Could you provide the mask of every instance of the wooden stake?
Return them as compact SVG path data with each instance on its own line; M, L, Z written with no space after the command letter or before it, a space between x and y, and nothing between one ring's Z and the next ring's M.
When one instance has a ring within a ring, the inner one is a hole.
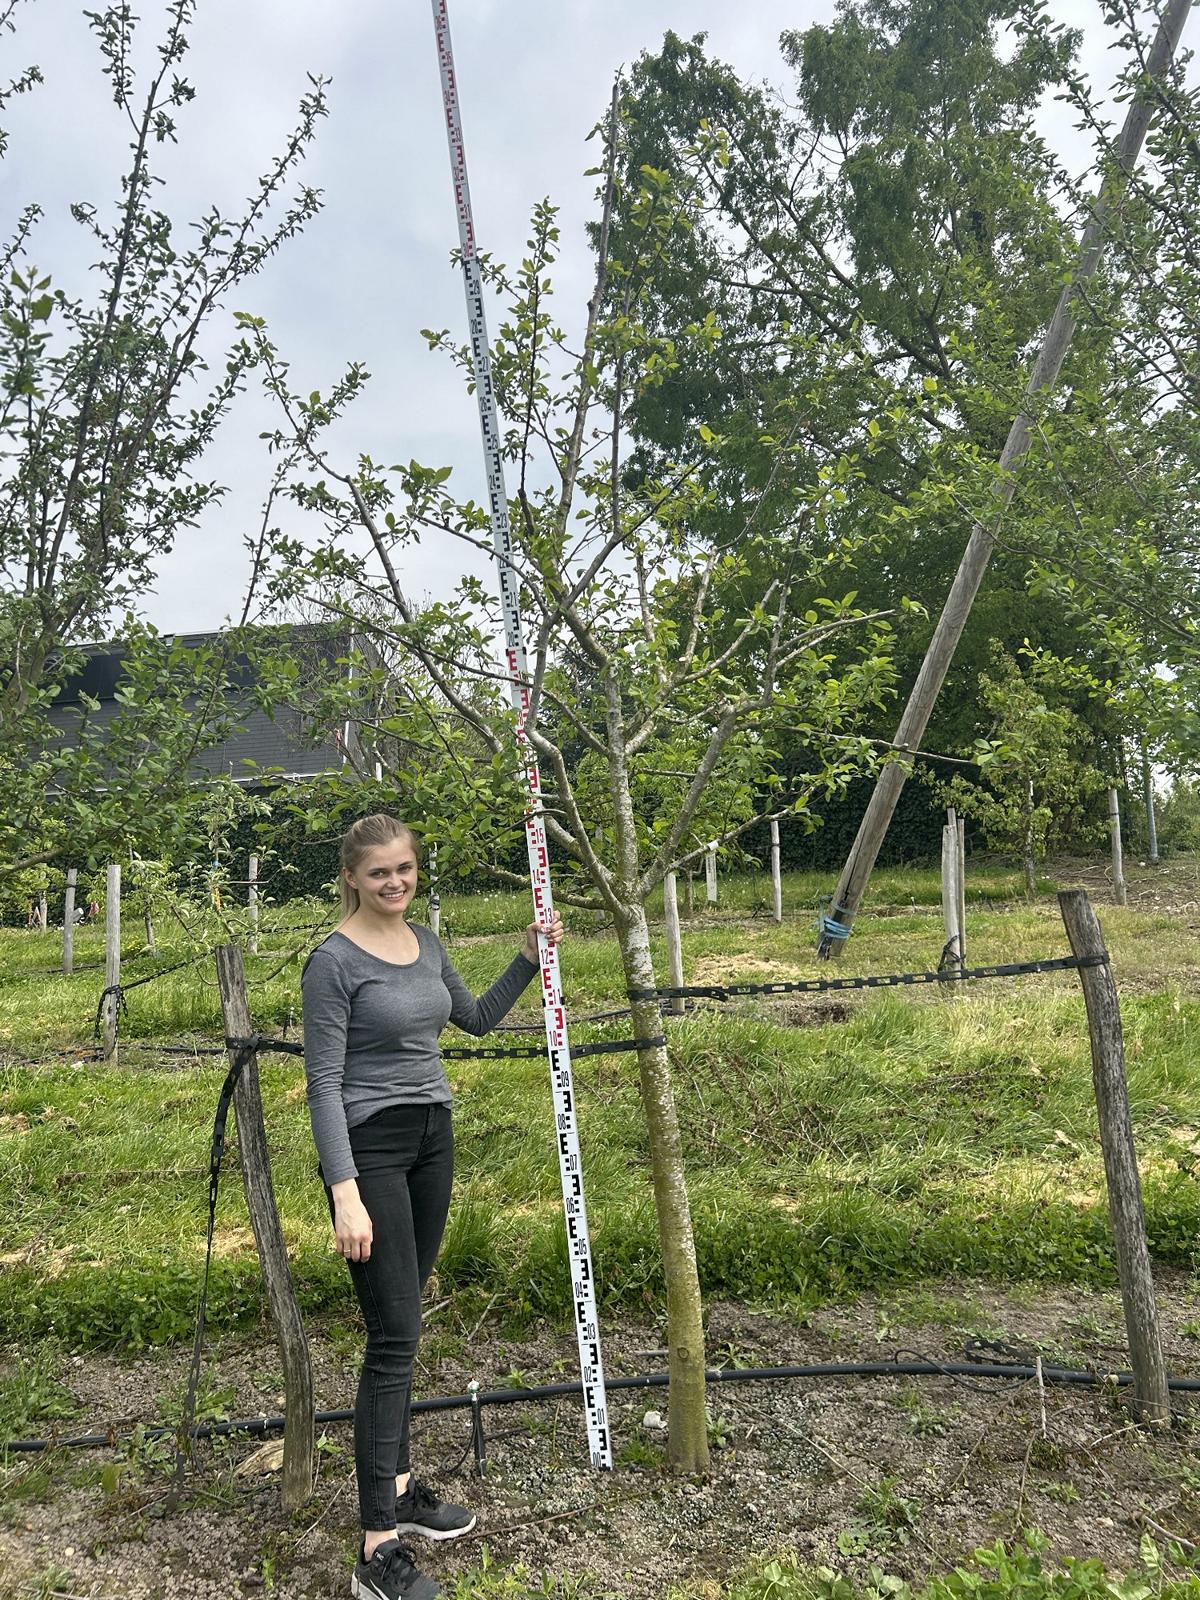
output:
M967 959L966 944L965 894L965 819L959 816L956 821L959 901L958 911L959 954L961 963L965 968Z
M37 899L36 912L37 926L40 931L46 931L48 924L47 890L43 887L39 892Z
M1081 240L1076 268L1062 291L1025 390L1023 406L1013 422L999 460L992 512L975 524L893 740L894 758L884 764L837 886L828 917L852 927L911 765L913 753L918 750L991 558L1029 446L1041 397L1054 386L1075 330L1074 302L1077 290L1096 274L1113 213L1117 211L1138 157L1157 102L1152 86L1169 72L1192 0L1168 0L1137 92L1131 97L1112 165L1090 207L1090 218ZM841 953L847 941L822 934L817 947L823 957Z
M1170 1404L1160 1336L1140 1182L1127 1091L1119 1000L1111 968L1106 964L1079 969L1086 1004L1100 1132L1107 1181L1108 1201L1133 1374L1133 1409L1139 1420L1163 1424L1170 1421ZM1085 890L1061 891L1058 900L1072 951L1077 956L1106 955L1100 925Z
M773 920L780 925L783 919L782 908L781 857L779 823L777 819L773 819L770 824L770 854L773 903Z
M73 972L73 950L75 915L75 903L78 874L76 868L67 868L64 902L63 945L62 970L65 975Z
M1108 811L1112 858L1113 890L1115 903L1119 906L1125 906L1127 902L1127 890L1123 872L1123 851L1121 835L1120 808L1118 790L1111 786L1108 791Z
M1148 846L1148 859L1151 864L1158 864L1159 858L1155 804L1152 770L1147 745L1142 743L1142 764L1143 788L1147 820Z
M285 1513L295 1510L311 1497L314 1478L315 1418L311 1356L295 1293L273 1189L256 1054L244 1066L234 1094L243 1187L260 1260L272 1321L284 1371L286 1428L284 1434L282 1505ZM237 945L224 945L216 951L216 967L226 1037L245 1038L253 1034L242 955Z
M665 873L663 885L665 927L668 959L669 987L682 987L684 982L681 933L677 891L677 874L673 871ZM685 1013L685 1004L683 997L670 999L669 1008L672 1013L677 1015Z
M119 996L115 990L120 981L121 961L121 869L119 864L110 864L107 869L106 888L106 918L105 929L106 947L105 988L112 991L105 996L102 1026L102 1056L105 1061L116 1060L119 1007Z
M959 926L958 837L957 825L951 812L951 821L942 829L941 884L944 930L948 957L958 966L962 966L961 937Z
M715 906L718 902L717 877L717 846L715 840L708 845L705 854L706 893L706 900L708 905Z
M258 900L258 883L259 859L257 854L250 854L248 861L248 900L250 927L248 942L248 949L251 954L257 954L258 950L259 907Z

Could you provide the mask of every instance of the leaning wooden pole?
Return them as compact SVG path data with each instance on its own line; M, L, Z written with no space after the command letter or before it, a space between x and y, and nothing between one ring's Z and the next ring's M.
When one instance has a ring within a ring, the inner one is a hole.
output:
M1097 272L1114 212L1118 210L1156 108L1152 87L1170 70L1193 0L1169 0L1148 59L1142 87L1130 102L1116 150L1112 172L1101 185L1081 241L1076 269L1062 292L1025 391L1023 407L1013 423L1001 455L994 493L996 504L989 517L976 522L892 743L893 756L885 763L841 875L832 904L822 921L818 952L824 957L841 950L854 922L916 750L921 742L994 550L1042 404L1056 382L1076 327L1075 292Z
M1161 1424L1170 1421L1169 1393L1160 1335L1143 1204L1125 1074L1123 1040L1118 996L1096 914L1084 889L1060 892L1059 904L1073 953L1078 957L1104 957L1103 963L1080 968L1090 1035L1095 1090L1113 1236L1133 1374L1133 1409L1140 1420Z
M315 1420L311 1358L288 1263L287 1250L274 1196L256 1055L249 1056L233 1093L243 1185L284 1373L286 1427L284 1437L282 1504L285 1513L297 1509L310 1498L314 1482ZM237 945L224 945L216 951L216 967L226 1039L245 1039L253 1036L242 954Z

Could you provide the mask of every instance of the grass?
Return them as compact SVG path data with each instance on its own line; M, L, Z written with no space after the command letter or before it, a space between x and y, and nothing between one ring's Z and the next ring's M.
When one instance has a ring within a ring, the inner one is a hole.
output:
M1082 998L1073 973L943 991L907 990L848 997L843 1019L796 1028L746 1003L726 1014L698 1012L668 1024L702 1274L707 1292L788 1306L953 1273L1098 1284L1113 1280ZM146 1345L188 1336L202 1263L208 1143L224 1059L162 1055L156 1043L221 1036L215 983L207 961L129 992L121 1064L107 1068L87 1059L100 972L53 975L54 935L0 932L0 1186L5 1224L0 1250L0 1340L49 1337L76 1345ZM451 1062L457 1101L458 1189L438 1270L441 1290L479 1290L515 1319L568 1314L569 1291L548 1083L542 1061ZM1159 1259L1188 1267L1200 1225L1200 1133L1193 1125L1200 1004L1194 936L1179 919L1133 909L1101 912L1124 997L1131 1102L1143 1165L1151 1243ZM585 1176L598 1279L606 1305L644 1306L660 1299L655 1222L633 1056L585 1057L576 1067ZM301 1063L267 1055L261 1068L275 1185L301 1300L310 1309L347 1303L345 1269L328 1248L328 1220L308 1128ZM800 911L782 925L695 918L684 933L689 979L827 976L813 956L809 913ZM922 877L897 877L890 915L864 918L841 968L855 972L915 971L937 964L941 919L913 906ZM216 1325L242 1323L262 1313L258 1268L237 1179L227 1178L220 1201L210 1316ZM255 1025L270 1032L294 1023L309 906L281 914L248 964ZM984 962L1063 954L1066 940L1052 903L1001 910L981 897L970 919L971 959ZM496 896L483 906L447 899L447 922L462 929L450 948L467 981L482 988L506 961L524 917L519 897ZM624 986L614 940L578 914L579 934L564 946L564 978L575 1015L619 1002ZM574 1028L577 1039L622 1036L620 1021ZM79 963L97 959L99 933L80 930ZM188 954L182 939L156 958L163 967ZM127 970L149 972L155 961L142 954ZM484 931L504 910L508 933ZM538 1022L527 994L523 1020Z

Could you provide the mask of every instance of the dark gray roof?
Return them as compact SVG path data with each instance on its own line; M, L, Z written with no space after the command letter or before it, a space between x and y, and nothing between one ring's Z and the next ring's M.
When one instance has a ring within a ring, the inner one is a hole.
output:
M263 769L274 769L274 776L301 778L339 770L343 767L342 730L319 730L305 727L301 714L290 708L279 708L272 717L247 698L239 696L238 727L226 742L198 753L193 763L196 777L223 772L246 784L262 781ZM65 684L49 713L50 720L69 741L78 719L84 694L100 704L88 713L90 725L103 727L124 709L115 697L122 675L123 652L118 645L100 644L86 648L84 668ZM328 665L347 653L349 636L331 634L328 628L295 625L306 652L317 652ZM232 668L233 694L252 685L252 670L244 658ZM190 648L213 642L219 634L178 635L180 643Z

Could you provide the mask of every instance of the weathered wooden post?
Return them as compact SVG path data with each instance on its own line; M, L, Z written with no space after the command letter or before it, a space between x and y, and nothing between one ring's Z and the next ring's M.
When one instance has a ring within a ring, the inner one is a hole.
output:
M76 867L67 868L64 901L63 943L62 969L64 974L71 974L73 970L73 950L75 915L75 904L78 875Z
M250 854L248 860L248 901L250 928L248 940L248 949L250 953L257 954L258 948L259 907L258 900L258 881L259 859L257 854Z
M706 903L711 906L715 906L718 901L717 876L717 841L709 841L705 854L706 896Z
M960 959L965 969L967 956L966 947L965 890L965 819L957 816L956 823L958 862L958 879L959 901L958 907L959 951Z
M1127 1091L1119 1000L1096 914L1084 889L1063 891L1057 896L1072 951L1078 957L1105 957L1103 964L1079 968L1087 1012L1100 1134L1108 1191L1108 1202L1133 1375L1133 1410L1140 1420L1164 1424L1170 1421L1170 1403L1158 1321L1140 1181Z
M963 942L960 921L959 834L955 813L952 809L948 811L948 823L942 829L941 888L946 954L949 961L961 968L963 964Z
M1111 786L1108 790L1108 809L1112 856L1113 888L1115 903L1119 906L1125 906L1127 902L1127 890L1123 872L1123 852L1121 836L1120 810L1118 790Z
M770 826L770 851L773 906L773 920L780 925L783 919L782 909L781 857L779 823L777 819L772 819Z
M668 959L669 987L682 987L684 983L681 934L677 890L677 875L673 870L664 875L663 888L665 927ZM685 1011L685 1002L682 996L669 1000L669 1010L677 1016Z
M1158 864L1159 858L1153 776L1147 744L1143 742L1141 750L1142 764L1143 787L1147 821L1148 847L1148 859L1151 864Z
M260 1260L271 1316L284 1371L286 1426L284 1436L282 1503L284 1511L292 1512L311 1497L314 1476L315 1420L311 1356L295 1294L273 1189L256 1054L249 1055L234 1093L243 1187ZM216 951L216 966L226 1038L243 1038L253 1036L241 950L235 945L224 945Z
M116 1060L117 1042L120 1001L119 989L121 965L121 869L119 864L109 864L107 871L106 885L105 954L105 993L102 1020L102 1056L105 1061Z

